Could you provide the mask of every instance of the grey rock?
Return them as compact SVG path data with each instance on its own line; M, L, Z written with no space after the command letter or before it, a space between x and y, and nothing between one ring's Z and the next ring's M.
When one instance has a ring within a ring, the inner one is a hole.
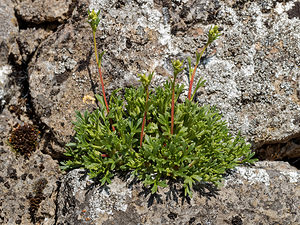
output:
M47 1L39 0L27 0L23 1L17 1L18 3L16 7L16 11L17 15L21 17L23 21L30 23L39 24L47 22L57 22L61 23L66 20L69 16L72 8L72 0L51 0Z
M14 13L14 5L12 1L10 0L2 0L0 3L0 20L1 24L0 29L0 66L5 66L8 62L9 50L10 52L11 45L14 41L15 36L18 31L18 23Z
M0 20L1 24L0 29L0 113L3 109L4 105L8 103L9 99L12 97L13 93L10 87L11 80L9 77L12 71L12 67L8 64L8 60L10 52L14 45L15 41L15 36L18 31L18 24L14 14L14 6L11 0L4 0L0 2Z
M3 65L5 66L0 66L0 110L1 112L4 106L7 102L9 97L10 92L9 83L10 83L9 76L11 74L12 70L11 66L7 65Z
M7 150L0 147L1 151L1 169L0 176L2 180L0 184L1 195L0 196L1 203L0 224L34 224L42 222L42 224L54 224L56 207L55 203L57 186L56 181L58 180L59 174L57 163L52 160L50 156L39 153L34 154L27 162L20 158L16 158L14 154L11 150Z
M22 58L24 62L28 62L33 53L35 52L37 48L46 37L47 37L54 32L51 30L43 29L29 28L27 29L21 29L17 37L18 45L18 46L20 50Z
M216 190L209 186L196 185L198 189L190 200L182 198L178 187L161 189L157 195L153 196L143 188L141 184L129 185L130 181L123 181L118 178L114 178L111 184L103 187L88 178L83 170L73 170L63 178L58 199L57 224L146 224L245 224L300 224L300 212L298 207L300 203L300 175L299 171L283 162L265 162L256 163L255 167L237 167L235 171L224 180L220 190Z
M52 225L55 221L55 212L56 206L55 202L58 188L58 181L61 174L57 161L53 160L50 156L42 153L41 151L43 146L39 145L35 152L27 159L23 156L15 152L8 144L11 129L17 124L21 124L25 122L31 122L23 116L22 121L13 115L5 108L3 112L0 115L0 186L0 224L21 224L25 225L32 224L45 224Z

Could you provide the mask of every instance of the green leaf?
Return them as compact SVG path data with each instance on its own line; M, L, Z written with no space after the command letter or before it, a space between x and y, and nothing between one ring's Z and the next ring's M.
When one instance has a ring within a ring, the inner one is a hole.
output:
M204 80L201 76L200 79L199 79L195 88L193 94L191 98L192 101L197 91L200 87L204 87L206 80Z
M157 192L158 188L158 186L154 183L152 188L151 189L151 193L153 194Z

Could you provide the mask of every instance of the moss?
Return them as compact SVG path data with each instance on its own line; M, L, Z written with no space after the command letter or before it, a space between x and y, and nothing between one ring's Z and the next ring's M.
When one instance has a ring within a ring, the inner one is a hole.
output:
M31 155L31 153L35 151L38 143L38 138L39 132L36 128L35 126L28 124L24 124L23 126L19 125L11 131L9 139L9 143L13 149L14 150L27 158Z
M45 198L45 196L43 194L43 190L45 189L48 182L45 178L41 178L35 183L34 188L34 193L29 193L31 194L28 197L28 198L30 202L29 213L30 213L32 222L35 223L39 220L41 220L44 218L36 218L36 213L38 210L40 206L40 204ZM34 194L34 197L33 195Z

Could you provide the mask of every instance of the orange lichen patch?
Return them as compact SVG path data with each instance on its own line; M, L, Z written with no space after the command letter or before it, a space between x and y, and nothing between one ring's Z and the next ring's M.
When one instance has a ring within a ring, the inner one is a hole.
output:
M18 22L16 18L14 16L11 20L11 21L13 24L13 25L17 27L18 26Z
M278 43L277 41L277 46L279 46L282 50L283 46L283 41L281 39Z
M145 30L147 37L149 40L150 41L157 41L158 40L157 35L157 34L154 30L147 28L143 29Z
M283 42L281 39L280 41L275 43L275 45L267 47L268 48L263 47L260 42L256 42L255 45L255 49L258 51L263 49L267 52L267 56L265 57L270 58L272 58L281 51L283 51Z
M270 54L266 57L270 58L273 57L274 54L277 54L281 51L283 51L283 42L282 40L280 41L274 44L276 45L272 46L270 50L269 51Z
M283 77L281 76L279 76L273 83L274 88L275 86L275 92L278 94L282 94L282 92L280 86L280 85L283 81Z

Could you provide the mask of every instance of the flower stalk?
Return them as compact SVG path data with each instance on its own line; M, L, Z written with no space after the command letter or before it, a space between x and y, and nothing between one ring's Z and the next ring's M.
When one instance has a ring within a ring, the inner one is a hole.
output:
M200 53L198 52L196 52L196 63L193 69L192 68L191 64L191 60L192 59L188 58L189 72L189 84L188 99L191 100L193 99L194 93L192 97L192 89L195 76L197 68L204 53L208 46L211 44L221 35L218 30L218 26L216 24L215 26L210 28L207 42ZM205 81L200 80L198 83L196 88L194 92L195 93L200 86L203 86Z
M188 99L191 100L191 95L194 79L196 72L198 66L200 62L200 60L203 54L208 46L208 44L206 44L200 53L196 52L196 64L193 70L191 71L190 72L190 77L189 75L190 80L189 87L188 95ZM191 67L190 58L189 60L188 58L190 69Z
M92 29L93 33L94 49L99 76L102 90L104 100L107 112L108 114L109 112L109 108L106 97L103 79L101 68L101 66L102 58L105 52L104 51L98 54L97 50L96 35L96 31L100 21L99 15L100 13L100 9L97 13L93 10L90 12L89 10L88 15L88 22L90 25ZM110 121L113 131L115 131L115 129L113 125L111 119Z
M144 128L145 126L147 113L149 105L148 103L149 97L149 86L153 77L154 72L153 72L148 75L150 76L146 76L146 74L138 74L139 78L140 76L140 81L142 84L146 93L145 107L143 119L142 124L140 139L140 147L142 147L143 138L144 134Z
M173 136L174 128L174 117L175 99L175 86L177 75L184 69L183 66L183 62L178 60L174 60L173 62L172 60L172 65L174 70L173 75L173 79L171 89L172 87L172 95L171 112L171 133Z

